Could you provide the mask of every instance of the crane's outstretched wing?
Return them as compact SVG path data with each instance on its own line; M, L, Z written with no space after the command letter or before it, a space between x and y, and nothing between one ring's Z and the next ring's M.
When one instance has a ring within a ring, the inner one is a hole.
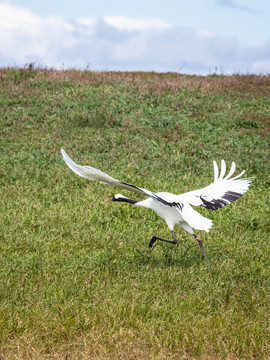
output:
M213 160L214 172L214 182L208 186L198 190L192 191L179 195L179 201L182 201L183 203L187 202L192 205L197 206L202 206L208 209L216 210L227 205L241 197L248 189L251 181L254 179L250 178L245 178L239 179L245 172L245 170L238 175L232 178L230 177L234 174L236 166L234 162L232 162L231 168L228 174L224 177L226 170L226 165L224 160L221 161L221 170L219 175L218 164Z
M171 206L171 204L154 193L148 190L141 188L135 186L118 180L99 170L95 168L88 166L82 166L75 163L66 153L62 148L61 151L64 160L70 169L78 175L89 180L92 180L100 182L104 184L123 189L131 191L141 195L151 197L158 201L159 201L166 205Z

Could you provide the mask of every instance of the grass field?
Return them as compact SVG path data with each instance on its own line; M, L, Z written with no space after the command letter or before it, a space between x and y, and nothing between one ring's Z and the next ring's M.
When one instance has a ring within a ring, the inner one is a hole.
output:
M108 359L177 359L181 360L200 359L269 359L269 269L269 173L270 76L237 75L231 76L213 75L205 77L169 74L39 70L30 67L26 69L0 69L1 164L0 317L0 359L34 360L45 359L65 360ZM176 247L165 243L158 243L151 252L147 247L151 236L171 237L164 221L153 212L125 204L103 203L118 190L80 178L70 171L62 159L60 151L62 146L77 163L94 166L121 180L155 191L183 192L208 185L213 179L212 161L224 158L228 164L234 159L239 171L246 169L247 175L256 177L249 191L235 203L215 212L201 208L196 210L213 220L214 225L209 233L197 232L202 239L211 265L209 269L194 238L180 228L175 228L177 237L185 245ZM185 255L185 246L191 247Z

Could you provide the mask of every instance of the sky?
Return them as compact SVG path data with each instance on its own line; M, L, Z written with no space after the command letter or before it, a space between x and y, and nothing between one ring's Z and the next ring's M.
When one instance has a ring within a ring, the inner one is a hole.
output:
M73 68L97 71L111 70L120 71L146 71L173 72L202 75L215 72L225 74L244 73L270 74L270 0L138 0L130 2L126 0L48 0L44 1L30 0L0 0L0 67L13 66L22 67L34 62L35 66L63 69Z

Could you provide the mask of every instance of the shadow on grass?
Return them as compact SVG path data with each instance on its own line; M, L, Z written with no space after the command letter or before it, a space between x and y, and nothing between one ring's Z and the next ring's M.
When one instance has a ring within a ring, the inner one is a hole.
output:
M148 265L157 266L163 268L174 267L189 268L201 261L199 260L200 254L200 249L194 244L188 246L184 245L172 246L165 244L161 244L157 243L153 249L149 249L142 251L138 249L134 249L134 261L143 266L150 266ZM201 260L203 263L204 259L202 256Z

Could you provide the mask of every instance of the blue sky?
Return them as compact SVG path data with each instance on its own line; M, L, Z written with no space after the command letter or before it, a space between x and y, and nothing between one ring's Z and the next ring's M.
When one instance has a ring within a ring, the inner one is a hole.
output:
M191 1L169 0L139 0L132 2L124 0L102 0L52 1L16 0L0 1L0 66L24 65L30 62L34 62L39 65L60 68L74 67L79 68L89 68L93 70L120 70L171 71L201 74L217 71L225 73L270 73L270 0L195 0Z

